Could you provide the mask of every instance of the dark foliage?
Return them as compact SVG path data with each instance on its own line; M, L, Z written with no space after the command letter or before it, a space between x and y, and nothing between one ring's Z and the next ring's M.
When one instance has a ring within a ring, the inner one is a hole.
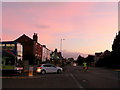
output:
M78 63L78 65L84 64L83 63L85 59L85 58L80 55L79 55L76 62Z

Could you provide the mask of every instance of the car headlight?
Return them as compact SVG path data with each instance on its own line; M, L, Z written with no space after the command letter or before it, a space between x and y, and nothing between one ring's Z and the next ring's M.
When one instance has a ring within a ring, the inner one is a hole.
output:
M36 72L41 72L41 69L37 69Z

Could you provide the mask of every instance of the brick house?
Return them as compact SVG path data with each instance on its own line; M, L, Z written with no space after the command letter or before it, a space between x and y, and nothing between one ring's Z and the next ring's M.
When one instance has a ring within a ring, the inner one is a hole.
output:
M25 60L29 61L29 65L35 65L39 64L42 60L42 45L37 42L38 37L36 33L34 33L33 38L34 39L29 38L28 36L24 34L15 40L17 42L21 43L23 46L23 60Z

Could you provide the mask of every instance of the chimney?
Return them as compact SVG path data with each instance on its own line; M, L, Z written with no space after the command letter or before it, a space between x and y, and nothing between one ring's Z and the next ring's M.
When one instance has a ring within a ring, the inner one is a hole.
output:
M33 39L33 40L37 42L38 37L36 32L35 34L34 32Z
M42 45L42 46L46 48L46 45Z

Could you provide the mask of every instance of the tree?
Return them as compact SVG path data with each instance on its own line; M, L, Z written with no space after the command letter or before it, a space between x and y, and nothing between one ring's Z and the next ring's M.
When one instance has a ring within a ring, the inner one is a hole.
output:
M66 62L68 64L69 64L74 61L74 58L68 58Z
M120 68L120 30L117 35L116 33L116 36L113 42L112 49L112 61L114 65L114 67Z
M99 59L96 63L96 66L103 67L110 67L111 65L111 52L108 50L104 51L99 57Z
M78 65L83 64L84 60L84 56L83 58L80 54L77 59L77 61Z
M60 64L62 62L63 63L62 59L63 60L62 54L61 56L61 52L58 52L56 48L50 55L51 57L51 62L56 65L56 64Z
M94 55L88 55L87 59L86 57L86 61L90 66L93 61L94 63Z

